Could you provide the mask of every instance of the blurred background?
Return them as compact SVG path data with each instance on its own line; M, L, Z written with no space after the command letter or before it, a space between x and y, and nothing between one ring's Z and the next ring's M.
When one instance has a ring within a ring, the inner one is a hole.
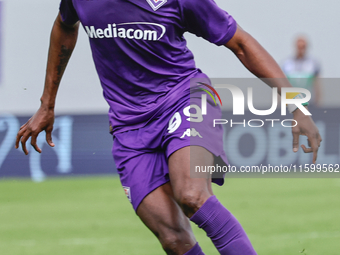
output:
M31 150L28 157L14 147L16 133L38 108L43 87L51 27L58 13L59 0L0 0L0 179L0 254L107 254L115 248L117 254L161 254L159 245L133 214L116 177L116 169L111 156L112 138L109 132L107 113L108 107L102 96L102 92L92 59L87 35L81 26L77 45L63 78L57 98L55 128L52 136L56 146L52 149L45 144L43 134L39 138L38 143L43 150L42 155ZM296 37L303 34L308 40L308 54L319 63L322 93L319 105L311 106L314 118L324 139L320 150L318 164L340 164L340 90L339 81L340 75L339 52L340 31L339 0L314 1L302 0L216 0L218 5L233 15L240 25L263 45L280 65L296 54ZM339 179L322 180L257 180L227 180L234 198L224 200L244 224L260 254L338 254L340 233L338 195L340 184ZM291 133L280 126L273 128L254 129L238 127L231 129L226 127L225 148L233 165L284 164L299 164L310 163L311 157L300 152L293 155L291 151ZM231 52L223 47L218 47L190 34L185 34L189 47L194 53L197 66L217 83L223 78L235 78L235 84L241 78L253 78ZM264 98L270 96L269 88L261 83L256 89L254 103L259 109L268 103ZM217 254L200 231L197 235L210 254ZM224 117L228 118L232 103L226 103ZM227 191L224 187L217 192L223 197ZM122 221L114 221L113 216L127 218ZM53 177L76 177L80 178L54 178ZM247 113L246 118L255 118ZM112 234L118 229L120 234ZM124 249L119 248L125 243ZM117 204L110 204L114 200Z
M336 28L340 23L340 18L337 12L340 3L335 0L315 1L311 2L307 0L279 0L274 2L269 0L252 1L248 0L231 1L217 0L216 2L233 16L243 28L256 38L273 56L280 64L287 58L295 54L295 37L300 34L306 35L310 42L310 54L320 62L322 78L339 78L339 58L338 43L340 39L340 32ZM1 61L0 106L1 112L23 115L30 115L35 112L38 107L43 85L49 42L49 36L53 22L58 13L59 0L51 0L47 1L37 0L28 1L20 0L1 0ZM56 110L58 114L71 114L107 113L107 104L102 98L101 89L91 57L87 34L81 29L77 45L63 79L62 85L59 92ZM188 46L194 53L197 65L212 78L238 78L253 77L237 60L232 53L222 47L218 47L187 33ZM322 104L326 106L340 104L332 91L333 87L326 87Z
M42 134L38 143L45 148L42 156L34 152L28 157L24 157L20 150L13 150L15 136L18 129L39 107L44 80L50 31L55 18L58 13L59 0L42 1L2 0L0 4L0 154L0 177L11 176L31 176L35 181L43 180L46 175L102 174L115 173L115 168L110 151L112 140L108 132L108 120L106 116L108 106L102 97L102 90L94 66L86 33L81 28L77 45L63 78L57 99L56 110L57 115L54 136L57 145L53 150L45 146ZM334 0L327 0L321 3L302 0L272 1L267 0L253 1L246 0L234 1L217 0L219 5L233 15L240 25L253 36L268 50L281 66L289 59L296 58L296 37L302 35L307 39L306 57L311 58L318 64L321 92L320 101L313 117L318 122L324 137L324 151L320 152L320 163L335 163L340 161L339 138L340 129L338 109L340 105L338 80L340 73L338 42L340 41L340 32L335 27L340 24L340 18L336 10L340 4ZM236 58L226 47L218 47L187 33L188 46L194 53L197 65L213 79L213 83L217 84L223 80L216 78L238 78L231 82L238 84L244 91L249 83L254 84L254 105L260 108L271 102L271 91L269 87L253 79L246 83L244 78L254 77ZM244 161L256 164L270 162L277 164L290 164L298 161L296 157L281 151L290 149L290 141L282 145L282 141L289 141L281 132L291 135L278 126L274 136L267 130L254 130L247 128L234 128L233 133L238 133L237 138L227 130L226 143L226 150L232 152L231 163L237 165ZM231 111L232 103L230 95L223 95L224 110ZM270 157L267 149L278 152L277 161L265 159ZM310 159L309 155L300 154L298 163L307 163ZM257 144L258 138L264 136L269 138ZM99 167L94 168L90 167L95 162L101 162ZM269 146L270 141L274 141L275 149ZM259 160L250 160L252 156ZM249 145L243 146L244 142Z

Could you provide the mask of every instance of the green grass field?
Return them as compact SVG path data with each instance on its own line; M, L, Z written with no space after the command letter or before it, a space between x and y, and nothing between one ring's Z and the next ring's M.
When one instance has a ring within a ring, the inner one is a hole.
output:
M124 254L153 255L164 254L156 239L139 220L125 196L118 179L110 177L93 178L51 179L42 183L33 183L28 180L0 180L0 255L30 255L49 254L78 255ZM240 221L246 230L258 254L273 255L305 254L312 255L340 255L340 179L229 179L224 187L215 187L215 192L221 201ZM206 255L218 254L204 232L193 226L196 235Z

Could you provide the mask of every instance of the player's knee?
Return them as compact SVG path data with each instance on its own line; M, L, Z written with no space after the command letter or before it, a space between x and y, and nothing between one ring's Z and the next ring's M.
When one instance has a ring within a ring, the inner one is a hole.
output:
M191 217L202 205L204 202L204 196L203 192L197 191L187 191L185 192L181 192L178 197L177 200L183 211L186 215L187 217Z

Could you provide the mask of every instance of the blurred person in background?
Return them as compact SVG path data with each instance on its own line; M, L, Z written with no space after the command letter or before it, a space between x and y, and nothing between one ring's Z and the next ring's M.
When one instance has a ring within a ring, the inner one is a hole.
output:
M306 36L299 35L295 41L295 56L287 59L283 62L282 69L293 86L308 89L312 95L312 99L310 103L316 106L320 106L321 104L322 97L320 81L320 65L317 60L310 56L308 54L309 43Z

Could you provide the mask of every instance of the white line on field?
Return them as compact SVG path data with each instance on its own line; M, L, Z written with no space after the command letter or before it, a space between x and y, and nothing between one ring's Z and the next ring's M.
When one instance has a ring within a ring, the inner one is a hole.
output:
M113 240L113 238L73 238L71 239L60 239L59 241L59 245L93 245L102 244L106 244Z
M282 240L283 239L293 239L297 240L316 239L340 238L340 231L335 231L331 232L313 232L297 233L293 233L275 234L267 236L268 235L260 235L248 234L252 238L266 238ZM104 245L109 243L115 239L111 237L112 238L74 238L56 239L58 245L67 245L71 246L86 245ZM13 245L26 246L34 246L39 245L39 240L17 240L12 242ZM0 243L0 245L4 245L6 243ZM50 243L52 241L47 241Z
M36 240L21 240L14 243L18 244L16 245L23 246L35 246L36 244Z
M320 239L335 238L339 238L340 236L340 231L335 231L331 232L316 232L296 233L289 233L279 234L275 234L268 236L250 235L250 236L262 238L281 239Z
M338 188L340 185L340 179L336 179L335 182L335 184Z

